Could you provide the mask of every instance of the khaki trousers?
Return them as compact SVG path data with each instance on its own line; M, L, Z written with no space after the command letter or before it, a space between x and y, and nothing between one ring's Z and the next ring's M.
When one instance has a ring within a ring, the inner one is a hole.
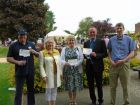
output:
M129 75L130 63L128 62L126 63L125 63L122 65L120 65L116 67L111 66L110 69L110 86L111 90L110 88L111 92L111 105L115 105L116 97L116 90L118 83L118 79L120 79L120 81L123 91L123 95L124 105L128 105L129 104L128 97L128 79Z

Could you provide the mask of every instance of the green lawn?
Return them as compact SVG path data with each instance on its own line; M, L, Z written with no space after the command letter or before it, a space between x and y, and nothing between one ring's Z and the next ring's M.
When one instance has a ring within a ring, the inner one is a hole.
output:
M9 73L9 64L0 64L0 105L13 105L13 96L14 94L9 91L8 92L9 84L9 79L8 81Z
M7 56L8 48L9 47L0 47L0 59L2 57L6 57Z

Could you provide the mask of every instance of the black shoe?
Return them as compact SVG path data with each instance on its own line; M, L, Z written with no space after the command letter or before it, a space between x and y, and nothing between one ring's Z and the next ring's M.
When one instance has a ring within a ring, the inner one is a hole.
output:
M97 104L93 102L91 105L95 105Z
M99 105L104 105L103 101L102 103L99 103Z

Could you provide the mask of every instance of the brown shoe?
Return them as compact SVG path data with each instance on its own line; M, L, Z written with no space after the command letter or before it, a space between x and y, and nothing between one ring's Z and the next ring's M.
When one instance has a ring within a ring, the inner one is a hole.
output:
M69 105L73 105L73 102L69 102Z

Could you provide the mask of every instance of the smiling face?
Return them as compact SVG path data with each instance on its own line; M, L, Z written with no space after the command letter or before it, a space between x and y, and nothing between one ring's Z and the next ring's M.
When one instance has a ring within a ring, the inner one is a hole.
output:
M50 38L49 37L45 43L45 48L48 50L53 50L53 49L55 46L55 41L52 39Z
M48 41L46 44L47 49L53 49L53 42L52 41Z
M116 26L116 32L118 35L122 35L124 30L123 26Z
M122 23L118 23L118 25L117 23L115 27L117 35L120 35L118 36L123 35L124 29L124 25Z
M73 36L69 36L67 39L67 45L71 48L73 48L75 44L75 38Z
M88 33L88 37L91 38L95 38L97 34L97 29L94 27L90 28L89 27Z

